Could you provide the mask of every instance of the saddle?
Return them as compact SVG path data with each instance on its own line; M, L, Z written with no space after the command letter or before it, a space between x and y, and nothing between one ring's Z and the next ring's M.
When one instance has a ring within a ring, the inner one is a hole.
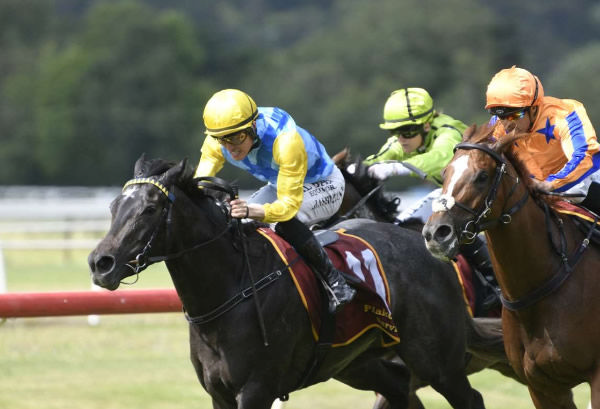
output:
M332 347L342 346L351 343L368 330L377 329L381 334L380 342L382 346L392 345L400 341L398 334L390 313L390 294L385 273L375 250L362 239L341 230L335 231L315 231L315 235L324 247L334 266L345 275L357 290L357 294L352 301L336 314L335 332L331 343ZM269 240L289 270L297 290L309 315L315 340L319 340L323 309L323 303L327 302L321 292L321 286L308 266L299 257L294 248L269 228L259 228L258 232Z

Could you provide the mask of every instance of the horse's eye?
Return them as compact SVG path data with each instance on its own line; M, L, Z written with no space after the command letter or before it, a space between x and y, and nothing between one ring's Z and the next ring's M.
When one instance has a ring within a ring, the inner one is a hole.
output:
M488 173L484 171L480 171L477 175L475 179L475 183L482 184L488 181L489 177Z
M147 206L142 212L142 215L151 215L155 213L156 211L156 207L152 205L149 205L151 206Z

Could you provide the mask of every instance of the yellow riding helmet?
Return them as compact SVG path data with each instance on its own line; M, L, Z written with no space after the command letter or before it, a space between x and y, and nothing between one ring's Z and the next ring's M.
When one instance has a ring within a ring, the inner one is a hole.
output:
M492 79L488 85L486 95L486 109L501 106L519 108L535 106L540 104L544 95L544 91L539 78L528 71L524 69L513 66L511 68L500 70Z
M257 105L249 95L242 91L235 89L225 89L214 94L209 100L204 108L203 117L207 135L217 137L233 133L243 129L249 127L251 123L258 115Z
M430 121L434 114L433 104L433 100L427 91L421 88L406 88L393 91L384 106L383 118L385 122L379 125L381 129L390 130L409 125L421 125Z

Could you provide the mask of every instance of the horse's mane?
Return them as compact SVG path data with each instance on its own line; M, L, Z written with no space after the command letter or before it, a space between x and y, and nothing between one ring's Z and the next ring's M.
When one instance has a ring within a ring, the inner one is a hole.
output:
M154 159L144 159L143 164L140 170L136 171L135 177L147 177L158 176L164 173L171 168L177 164L177 162L158 158Z
M523 160L517 156L516 152L512 147L519 140L524 138L526 134L520 134L513 132L508 133L502 140L498 140L493 136L495 125L488 124L478 127L474 125L466 131L463 136L463 142L482 144L486 145L504 156L513 167L519 178L524 184L529 193L536 203L542 207L544 203L551 204L557 200L561 197L552 196L543 194L534 188L534 181ZM472 127L473 131L469 132Z

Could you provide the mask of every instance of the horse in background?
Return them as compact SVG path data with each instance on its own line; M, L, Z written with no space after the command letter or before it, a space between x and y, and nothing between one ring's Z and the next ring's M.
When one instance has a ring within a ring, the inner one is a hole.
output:
M466 372L467 351L501 365L506 361L498 322L488 321L483 324L469 316L451 267L429 255L418 233L386 223L349 220L339 226L348 229L344 233L361 238L375 252L386 276L390 294L390 316L402 342L384 346L379 331L370 328L352 342L331 348L313 372L317 344L313 326L291 274L304 263L296 256L292 260L284 259L261 229L267 227L254 222L241 224L230 218L226 203L215 198L208 188L198 189L192 170L183 161L176 165L159 160L148 161L143 156L135 164L134 178L125 184L123 191L111 204L111 229L87 258L94 283L110 290L116 290L124 278L138 274L152 263L165 261L189 322L191 359L201 384L211 396L216 409L268 409L274 399L332 377L357 389L377 391L395 408L408 408L414 382L431 385L455 408L484 408L482 397L469 383ZM230 186L214 185L219 189L234 195ZM392 360L390 356L399 356L401 361Z
M509 149L512 144L519 143L519 135L510 134L498 142L492 138L493 128L473 126L466 131L453 159L445 169L443 194L434 205L434 213L425 225L423 235L430 252L441 259L455 256L460 242L485 230L495 272L502 292L503 310L502 314L505 348L511 363L522 380L527 383L533 403L537 409L575 409L571 388L585 381L591 385L591 407L600 408L600 327L597 323L600 312L600 282L598 275L600 264L600 249L597 244L588 245L597 232L597 217L588 213L575 218L582 211L565 201L539 194L532 188L529 174ZM577 220L589 220L584 229L579 229Z
M331 157L333 161L342 173L345 179L346 183L344 195L340 208L334 216L325 222L321 223L319 227L327 227L344 220L355 218L364 218L382 222L393 222L397 214L400 203L400 197L392 197L386 193L382 182L370 177L367 172L367 167L359 156L353 159L351 157L349 148L346 148Z

